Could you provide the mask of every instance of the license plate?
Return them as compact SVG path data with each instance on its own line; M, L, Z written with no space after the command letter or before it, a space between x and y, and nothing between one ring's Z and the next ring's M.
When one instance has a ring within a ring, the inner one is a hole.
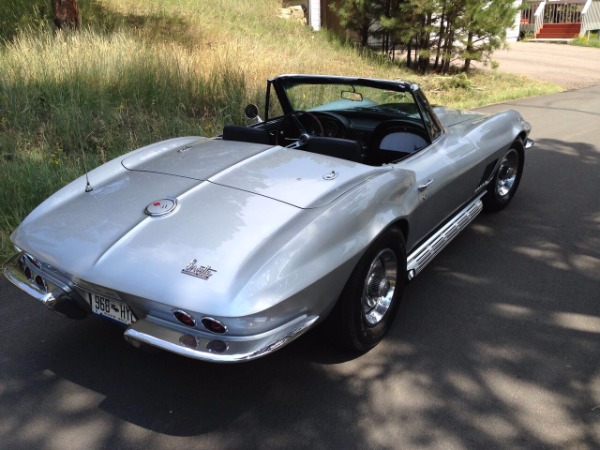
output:
M110 298L95 294L91 294L91 308L94 313L113 320L125 325L130 325L137 320L128 305L121 301L116 299Z

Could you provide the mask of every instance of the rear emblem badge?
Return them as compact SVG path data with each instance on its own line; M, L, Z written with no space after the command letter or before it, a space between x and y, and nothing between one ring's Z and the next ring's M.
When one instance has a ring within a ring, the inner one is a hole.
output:
M166 198L154 201L147 205L144 211L146 214L152 217L156 217L166 215L174 211L178 204L176 199L170 198Z
M193 259L181 272L181 273L196 277L204 280L208 280L213 274L218 272L210 266L197 266L197 259Z

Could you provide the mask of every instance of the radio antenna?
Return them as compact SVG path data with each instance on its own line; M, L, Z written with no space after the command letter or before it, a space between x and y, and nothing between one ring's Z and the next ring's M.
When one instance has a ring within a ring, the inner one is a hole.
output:
M85 193L93 191L93 188L89 180L88 171L87 167L85 154L83 146L80 141L80 149L82 156L82 160L84 168L86 181ZM90 133L86 138L90 136L93 133Z

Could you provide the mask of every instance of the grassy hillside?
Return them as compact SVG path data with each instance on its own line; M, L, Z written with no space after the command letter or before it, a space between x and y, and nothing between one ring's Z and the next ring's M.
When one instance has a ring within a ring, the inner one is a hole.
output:
M11 252L9 234L29 211L46 196L84 171L84 165L90 168L127 151L151 142L179 135L214 135L227 123L243 123L242 108L248 102L263 103L265 78L281 73L327 73L409 79L421 83L428 92L431 102L458 107L469 107L557 90L555 86L543 85L498 74L478 74L468 78L420 78L380 59L364 55L322 32L314 33L307 27L279 19L280 0L81 0L83 27L80 33L55 33L49 18L50 0L2 0L0 5L0 179L0 261Z

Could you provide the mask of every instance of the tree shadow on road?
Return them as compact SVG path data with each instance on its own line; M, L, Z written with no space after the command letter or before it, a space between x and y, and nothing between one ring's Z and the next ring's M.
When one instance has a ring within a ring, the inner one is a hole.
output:
M5 438L0 448L54 448L74 435L86 448L160 448L177 443L224 448L432 448L600 448L600 297L600 206L597 194L599 157L597 150L589 145L542 139L528 156L523 181L514 202L502 213L481 216L408 286L393 329L379 346L361 357L335 350L314 332L267 358L240 365L216 365L198 362L162 352L147 354L125 344L121 331L101 321L70 322L45 312L36 303L10 298L0 304L0 312L12 325L0 330L0 432ZM9 348L7 335L22 335L22 345ZM27 317L26 329L16 325L21 317Z

